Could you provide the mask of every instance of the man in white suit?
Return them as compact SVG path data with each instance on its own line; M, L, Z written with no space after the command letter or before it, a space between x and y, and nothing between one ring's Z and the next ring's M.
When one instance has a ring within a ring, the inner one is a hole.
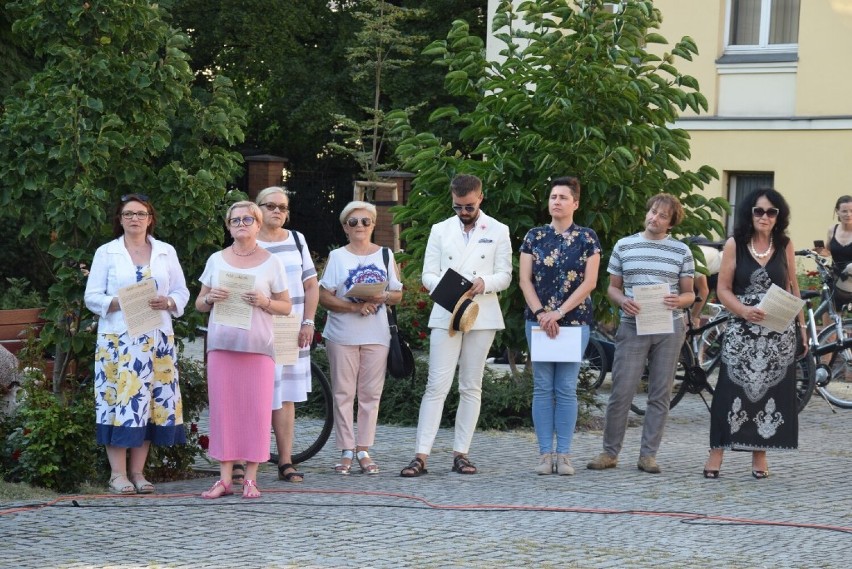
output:
M453 471L463 474L476 474L477 468L466 458L480 412L482 380L486 359L497 330L505 328L497 292L505 290L511 282L512 252L508 227L483 213L480 208L483 197L481 179L471 175L458 175L451 182L452 206L457 215L432 226L425 254L422 278L423 284L431 293L449 267L474 283L469 292L479 306L479 313L471 329L466 332L451 332L451 313L437 303L433 307L429 322L431 328L428 383L421 403L416 442L416 457L401 472L402 477L415 477L426 473L426 463L439 427L445 401L458 365L460 399L455 422Z

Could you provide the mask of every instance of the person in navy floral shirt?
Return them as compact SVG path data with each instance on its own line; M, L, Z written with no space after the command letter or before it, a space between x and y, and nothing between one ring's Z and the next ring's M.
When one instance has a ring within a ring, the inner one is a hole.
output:
M589 338L589 327L594 317L590 295L596 285L601 255L599 239L593 229L577 226L572 217L579 206L580 184L576 177L560 177L552 181L548 204L551 223L530 229L520 248L519 283L527 305L525 312L527 340L530 344L533 326L539 326L551 339L558 335L561 327L571 326L580 327L582 340L581 353L585 351ZM573 475L575 471L570 461L570 449L578 411L576 391L580 362L557 362L533 361L534 386L532 414L541 457L535 472L539 474ZM556 436L556 454L553 451L554 432Z

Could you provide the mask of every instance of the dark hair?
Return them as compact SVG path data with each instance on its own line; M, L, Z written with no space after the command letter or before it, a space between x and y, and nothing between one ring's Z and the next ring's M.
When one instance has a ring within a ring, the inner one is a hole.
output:
M579 181L576 177L570 176L565 176L561 177L555 178L550 183L551 190L557 186L564 186L568 187L575 201L579 201L581 192L581 189Z
M113 236L118 237L124 234L124 229L121 223L121 216L124 206L131 202L136 202L145 206L150 216L150 223L147 227L146 232L147 235L153 235L153 231L155 227L157 218L156 211L146 195L138 194L128 194L121 197L116 207L113 222Z
M835 212L839 210L840 205L852 202L852 196L847 195L843 195L838 198L835 205Z
M668 193L658 193L647 200L646 205L646 212L650 211L651 209L659 204L666 206L671 211L671 217L669 221L670 229L676 226L684 219L684 210L678 198Z
M765 197L774 207L778 208L779 212L771 236L776 248L780 250L786 247L789 240L786 231L789 225L790 215L790 208L783 196L776 190L770 188L763 188L755 190L742 199L736 208L735 226L733 236L738 245L745 245L750 241L754 233L754 227L752 209L760 197Z
M452 194L458 197L463 197L482 188L482 182L477 176L464 174L459 174L454 177L451 182L451 188Z

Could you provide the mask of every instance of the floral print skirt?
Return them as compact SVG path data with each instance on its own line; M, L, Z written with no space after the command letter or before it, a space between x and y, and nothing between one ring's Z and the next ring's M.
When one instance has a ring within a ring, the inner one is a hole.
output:
M185 443L181 398L178 380L176 349L173 336L157 331L132 338L127 334L98 334L95 361L96 434L98 444L120 447L140 447L146 440L159 447Z

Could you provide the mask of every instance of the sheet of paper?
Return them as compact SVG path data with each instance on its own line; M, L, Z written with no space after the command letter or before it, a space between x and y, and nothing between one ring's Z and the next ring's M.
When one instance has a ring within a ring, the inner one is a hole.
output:
M275 363L279 365L294 365L297 361L299 352L298 337L301 325L301 320L292 314L287 316L275 315L273 318L273 331L274 341Z
M759 324L775 332L780 333L788 329L792 322L803 308L805 301L797 297L778 286L773 284L757 306L765 312L765 318Z
M132 337L137 337L158 328L162 325L162 317L159 311L152 309L149 305L149 301L157 295L155 280L150 278L117 290L119 302L128 330L128 334Z
M555 338L550 339L540 326L533 326L531 330L531 344L530 348L532 362L578 362L582 360L581 347L582 342L581 329L577 327L560 327L559 332Z
M383 282L373 283L357 283L343 295L346 297L364 299L382 295L386 289L388 283L384 280Z
M670 293L669 284L661 284L633 286L634 300L640 305L641 311L635 316L637 335L644 335L670 333L674 333L673 312L665 306L663 298Z
M212 312L212 321L217 324L249 330L251 326L253 307L242 299L241 294L254 290L255 276L235 271L220 271L217 287L226 288L229 292L228 300L216 302Z

